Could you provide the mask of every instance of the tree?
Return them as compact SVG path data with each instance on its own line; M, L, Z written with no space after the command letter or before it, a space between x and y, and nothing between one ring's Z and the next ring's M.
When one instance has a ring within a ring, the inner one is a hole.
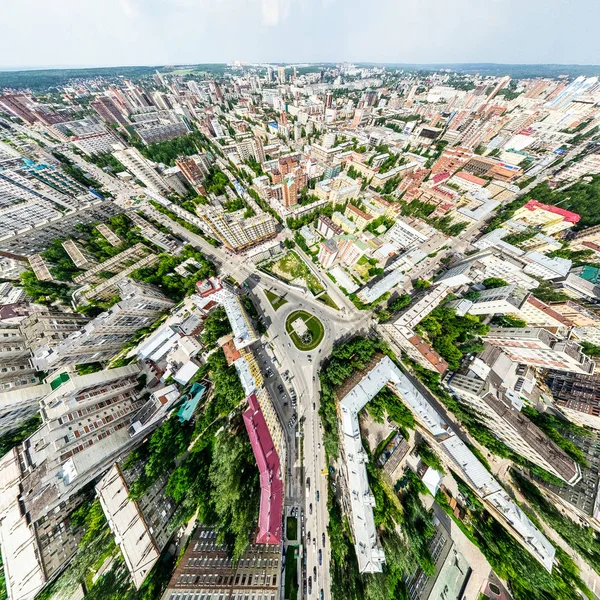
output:
M284 239L284 245L287 249L291 249L295 247L295 243L294 240L290 239L286 239L285 241Z
M214 490L212 501L217 518L217 525L220 529L219 538L221 542L229 535L233 538L233 559L238 560L247 547L258 515L259 495L258 471L254 460L254 456L247 436L224 431L215 440L213 459L209 472L209 481Z
M410 304L413 298L408 294L402 294L390 302L388 306L391 310L398 311L402 310Z
M493 289L507 286L508 284L504 279L497 277L492 277L485 279L482 283L486 289Z
M425 289L429 288L433 284L428 280L418 279L413 282L413 287L416 289Z

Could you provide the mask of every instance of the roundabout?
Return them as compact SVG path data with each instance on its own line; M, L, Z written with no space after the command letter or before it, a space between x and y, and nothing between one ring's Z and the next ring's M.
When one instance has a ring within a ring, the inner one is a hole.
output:
M325 333L323 324L317 317L303 310L296 310L289 314L285 322L286 331L296 348L302 351L309 351L315 349L322 341Z

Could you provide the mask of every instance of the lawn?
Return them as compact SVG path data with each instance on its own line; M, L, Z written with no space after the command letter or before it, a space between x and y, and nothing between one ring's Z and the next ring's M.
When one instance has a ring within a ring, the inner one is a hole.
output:
M288 302L286 299L268 290L263 290L273 308L276 311L282 306Z
M285 600L297 600L298 591L297 572L297 560L295 556L295 552L296 550L294 546L288 546L286 550L285 584Z
M321 322L314 316L307 312L302 310L298 310L291 313L286 320L286 330L295 345L299 350L306 351L316 348L320 343L324 336L324 328ZM292 324L298 317L302 319L306 325L312 337L311 342L305 343L292 328Z
M315 295L323 291L323 287L316 277L312 274L306 263L293 251L289 251L277 261L266 265L263 268L280 279L286 282L292 282L296 281L305 286Z
M328 294L323 294L316 299L322 302L328 306L337 310L339 310L339 308L333 300Z
M286 536L288 541L297 541L297 517L287 517L286 528Z

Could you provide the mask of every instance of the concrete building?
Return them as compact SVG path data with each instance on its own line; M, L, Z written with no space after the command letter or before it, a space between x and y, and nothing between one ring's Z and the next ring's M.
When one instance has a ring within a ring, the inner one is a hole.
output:
M221 209L198 206L197 211L200 218L210 229L215 237L232 250L241 250L276 236L276 221L271 215L264 213L248 218L243 218L243 210L236 213L228 213Z
M385 557L378 543L372 508L374 500L369 488L365 464L367 459L361 440L358 412L386 385L403 400L431 441L436 444L492 514L548 571L552 571L555 549L474 455L405 374L388 356L376 355L363 371L355 374L335 393L339 401L340 435L342 439L342 454L345 480L344 505L349 507L349 516L354 538L359 570L363 572L381 572Z
M170 539L169 521L175 512L176 504L165 492L169 473L161 475L142 496L135 500L128 497L131 485L139 478L143 471L144 463L138 463L125 470L119 463L115 463L105 476L96 486L96 491L110 528L120 549L135 586L139 589Z
M33 354L32 362L38 370L52 371L67 366L107 360L117 353L136 331L151 324L165 311L173 306L173 302L152 286L137 283L129 279L124 279L117 284L121 300L108 310L92 320L57 344L47 343L39 346Z
M405 579L407 595L410 600L440 600L454 598L462 598L461 594L470 578L472 570L466 559L457 548L451 536L451 519L440 510L435 510L433 517L435 532L429 543L429 552L435 564L435 571L433 575L429 576L420 569Z
M146 110L136 113L130 116L131 123L137 134L142 140L147 145L170 140L187 134L190 130L184 120L175 111L169 110Z
M338 253L338 247L337 243L335 239L329 239L319 245L319 250L318 259L323 268L328 269L333 266L336 260Z
M593 375L551 370L546 377L546 382L550 389L557 408L566 415L568 419L578 424L600 430L600 374Z
M163 595L161 600L179 600L183 598L228 598L232 600L260 599L265 600L279 600L279 592L281 585L282 568L281 563L281 549L279 545L251 543L238 562L233 562L230 547L217 541L218 531L209 526L200 525L196 530Z
M335 236L343 234L344 230L339 226L334 223L330 218L324 215L319 215L317 222L317 230L321 235L327 239L329 239Z
M520 396L511 390L497 388L487 377L483 379L473 370L468 368L461 372L455 374L448 379L449 388L475 411L479 420L497 437L518 454L572 485L581 479L581 471L578 463L568 455L526 417L520 411L524 403Z
M83 270L88 269L95 265L96 262L92 255L79 245L73 239L68 239L61 243L63 247L76 267Z
M579 344L571 341L562 339L543 328L512 328L496 327L491 329L484 339L487 344L498 347L514 361L537 367L584 374L590 374L594 372L595 364L588 356L583 353Z
M203 185L204 178L208 173L208 169L204 169L202 163L198 163L191 157L183 156L179 156L176 161L176 165L184 176L188 182L197 193L201 194L205 193Z
M119 213L123 210L111 200L97 199L90 202L81 203L76 206L58 210L53 203L38 199L5 206L0 205L0 250L23 255L29 255L45 250L52 240L69 236L76 232L75 225L104 221L109 217Z
M20 322L20 330L26 342L27 347L34 353L41 347L47 346L51 347L56 345L86 325L91 320L87 316L77 313L60 312L56 310L50 310L46 311L33 311Z
M535 227L539 228L548 235L553 235L572 227L578 223L580 219L580 215L555 206L544 204L532 199L514 213L512 220L519 222L531 227Z
M128 148L126 149L113 152L113 156L138 179L148 188L158 193L168 193L171 189L153 167L151 163L135 148Z
M319 182L315 185L315 192L316 196L333 204L340 204L344 202L358 197L360 193L360 186L356 183L354 179L342 174L334 178Z
M138 387L139 367L126 366L81 376L63 371L50 382L51 391L40 400L43 425L21 445L14 448L0 460L0 541L5 568L7 588L10 600L26 600L34 597L60 571L75 552L83 531L73 531L69 522L70 515L86 497L81 492L121 457L130 451L159 420L153 419L149 427L132 436L129 425L138 412L147 408ZM163 417L172 405L164 403L157 409Z

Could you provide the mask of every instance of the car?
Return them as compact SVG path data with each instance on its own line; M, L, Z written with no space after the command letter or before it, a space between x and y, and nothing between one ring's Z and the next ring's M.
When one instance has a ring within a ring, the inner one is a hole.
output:
M311 540L311 535L310 530L307 535L307 538L309 545Z
M319 501L320 499L320 495L318 489L316 492L316 500Z
M313 376L313 383L316 379L315 376Z
M317 570L315 565L313 568L313 574L315 582L317 581Z
M319 566L323 565L322 564L322 551L320 548L318 551L318 558Z
M308 594L310 595L312 592L312 576L309 576L308 581Z
M312 502L309 506L309 514L312 515L313 509L313 507Z
M320 600L324 600L324 591L321 587L320 594Z
M323 533L322 536L322 546L325 547L325 543L326 539L325 533Z

